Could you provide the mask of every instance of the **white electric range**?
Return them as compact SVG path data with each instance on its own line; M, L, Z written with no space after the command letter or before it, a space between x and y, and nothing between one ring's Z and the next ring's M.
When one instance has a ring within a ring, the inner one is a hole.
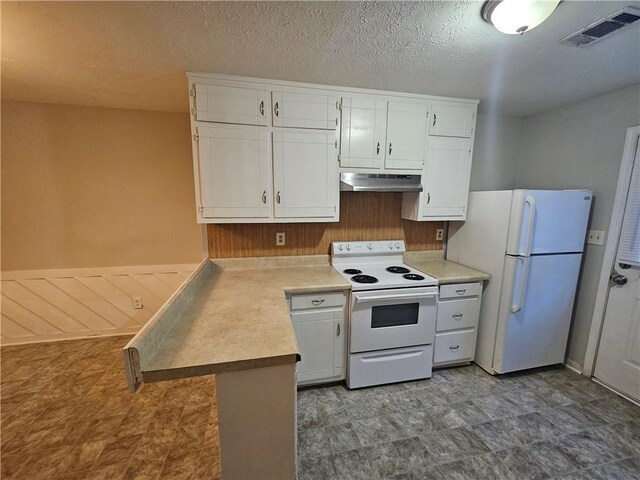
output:
M436 314L436 302L438 293L437 280L403 263L404 242L400 240L387 241L359 242L332 242L332 266L350 281L352 285L349 324L349 350L347 376L347 386L355 388L431 377Z

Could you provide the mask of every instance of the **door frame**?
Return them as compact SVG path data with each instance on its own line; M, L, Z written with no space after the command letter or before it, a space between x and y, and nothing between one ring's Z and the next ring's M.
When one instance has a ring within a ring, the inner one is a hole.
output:
M637 145L640 140L640 126L635 126L627 129L626 137L619 174L613 210L609 227L609 234L607 238L593 314L583 369L583 375L591 377L594 373L600 339L602 331L609 292L609 279L615 262L627 198L630 185L634 159Z

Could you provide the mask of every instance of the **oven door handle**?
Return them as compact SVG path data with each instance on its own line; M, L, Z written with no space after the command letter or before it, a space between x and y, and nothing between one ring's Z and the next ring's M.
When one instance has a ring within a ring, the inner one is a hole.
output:
M356 302L365 303L373 302L383 300L390 300L415 299L435 297L438 295L434 292L432 293L414 293L400 294L390 295L368 296L360 296L357 294L354 295Z

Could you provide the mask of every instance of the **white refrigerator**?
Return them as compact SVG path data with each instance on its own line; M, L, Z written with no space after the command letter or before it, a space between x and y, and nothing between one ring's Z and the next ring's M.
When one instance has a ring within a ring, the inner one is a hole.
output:
M498 191L470 192L467 221L450 223L447 259L488 273L490 277L483 294L477 341L475 362L490 374L516 371L564 362L566 349L592 198L591 190L510 190Z

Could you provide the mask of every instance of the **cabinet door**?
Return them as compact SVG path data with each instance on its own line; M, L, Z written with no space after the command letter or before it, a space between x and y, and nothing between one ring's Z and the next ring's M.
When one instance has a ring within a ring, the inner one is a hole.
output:
M218 125L209 127L197 127L198 140L200 191L200 197L202 205L202 216L206 218L230 218L269 217L270 212L268 201L270 194L269 182L270 174L269 149L268 132L255 127L240 127Z
M345 350L344 349L344 309L325 309L318 311L301 311L292 313L291 315L301 355L301 360L298 365L297 370L298 381L302 382L343 376Z
M392 101L388 103L386 151L385 168L396 169L421 170L424 164L426 152L428 113L428 108L427 104L398 102Z
M296 93L280 91L274 91L272 94L272 110L273 126L282 127L291 127L321 129L336 129L338 122L338 111L337 97L323 94L307 93Z
M341 167L369 168L376 169L382 168L385 155L386 125L386 101L371 97L342 97L341 141L340 162Z
M431 122L429 126L429 135L436 136L456 137L471 138L475 122L475 106L458 106L434 105L432 108Z
M470 139L438 137L431 137L429 143L426 168L423 182L424 190L422 194L423 208L423 216L430 217L450 217L455 216L464 217L466 213L471 167L471 143Z
M234 87L200 84L195 84L195 116L197 121L206 121L237 124L258 125L267 126L269 108L268 101L268 91L249 88Z
M273 133L273 148L275 217L299 217L325 217L338 220L339 214L337 209L339 190L339 178L337 170L337 161L335 132L298 131L278 131Z

